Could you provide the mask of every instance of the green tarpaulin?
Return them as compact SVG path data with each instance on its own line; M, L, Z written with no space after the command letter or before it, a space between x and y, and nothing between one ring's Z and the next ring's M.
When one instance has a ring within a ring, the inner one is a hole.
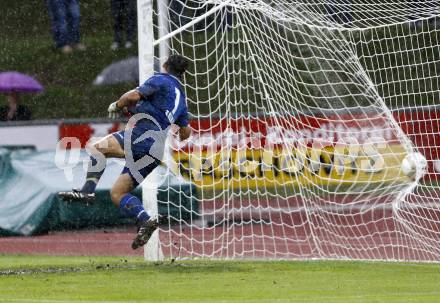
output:
M133 219L125 218L112 203L109 196L109 190L121 171L124 163L120 160L109 159L106 170L97 188L97 202L89 206L79 203L66 204L57 197L57 192L69 190L74 187L80 187L85 177L84 160L88 159L87 154L82 150L78 154L80 161L75 161L74 154L67 155L65 159L70 159L67 170L60 169L55 164L55 151L40 152L29 150L20 150L12 151L5 149L0 149L0 233L4 235L11 234L29 235L47 232L48 230L73 229L89 227L96 227L130 223ZM159 212L165 214L169 212L175 221L182 219L187 221L193 219L198 211L198 205L194 196L196 192L195 186L169 174L163 181L158 192L158 198ZM136 195L141 196L141 191L139 187L135 192ZM159 167L162 171L165 175L165 168Z

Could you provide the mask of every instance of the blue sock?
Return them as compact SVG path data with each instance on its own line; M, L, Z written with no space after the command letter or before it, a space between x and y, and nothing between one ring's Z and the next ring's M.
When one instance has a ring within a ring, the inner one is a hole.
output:
M142 203L137 197L130 194L127 194L121 199L119 207L122 212L127 216L136 218L141 221L145 221L149 219L150 217L143 207Z

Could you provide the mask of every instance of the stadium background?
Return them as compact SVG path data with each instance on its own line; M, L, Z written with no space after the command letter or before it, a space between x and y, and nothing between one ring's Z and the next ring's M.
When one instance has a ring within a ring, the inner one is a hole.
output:
M81 29L82 39L88 50L67 56L53 49L48 15L44 13L47 9L43 3L33 4L19 4L13 1L5 3L8 8L2 21L1 31L6 35L12 33L15 39L8 38L6 46L1 49L0 64L3 70L16 70L33 75L45 86L45 92L40 94L22 94L23 104L29 106L33 114L34 121L5 123L0 129L1 144L9 146L22 146L34 148L39 151L54 148L59 140L66 137L78 137L82 148L92 136L101 136L122 128L122 124L105 121L107 104L118 98L121 93L136 86L135 82L116 85L100 86L91 85L93 81L102 69L111 63L137 54L135 48L128 50L123 48L115 52L108 49L113 37L110 5L96 1L81 1L82 24ZM394 115L405 132L430 160L429 170L432 174L429 181L435 181L440 165L436 161L439 157L439 150L427 147L438 146L438 110L435 106L419 110L413 109L402 113L399 107L395 108ZM105 213L100 221L96 216L91 219L79 213L70 219L76 224L53 224L41 224L45 227L29 227L26 220L21 220L5 229L4 233L32 234L46 232L51 229L61 229L68 227L83 227L104 226L106 221L115 223L114 217ZM304 125L308 125L313 136L329 136L338 126L333 124L331 113L328 117L317 116L313 119L307 116L301 117ZM266 127L257 119L243 119L236 121L232 131L238 136L242 128L253 131ZM407 104L406 94L398 95L386 90L390 88L383 85L381 93L386 96L385 100L392 111L398 103ZM224 174L215 171L213 177L202 173L203 184L209 187L212 183L215 189L220 189L224 186L220 181ZM174 153L181 165L180 169L184 176L190 176L192 172L184 168L190 164L197 167L201 163L192 163L187 154ZM206 119L198 121L192 120L193 129L208 130L213 124L226 121ZM407 92L423 91L423 82L407 82ZM188 201L194 211L203 208L214 209L219 206ZM380 126L383 121L379 121L377 130L371 129L370 134L385 135L389 141L395 140L382 132L387 130ZM386 68L381 68L371 77L379 79L386 77L389 72ZM368 50L360 43L360 53L373 53L377 43ZM194 112L207 112L210 108L202 105L197 108L189 108ZM408 64L417 64L423 60L423 56L408 59ZM225 131L225 126L212 130L214 135L222 135ZM286 172L280 176L272 176L267 179L278 182L285 177ZM392 34L385 31L374 33L379 37L386 38ZM4 152L3 167L9 164L9 152ZM425 56L434 62L437 55L426 52ZM401 42L398 34L392 44L388 42L387 47ZM418 104L432 104L432 100L417 100ZM261 159L261 156L247 153L246 157ZM427 50L431 47L426 40L416 42L425 44ZM51 214L52 201L47 207L46 214ZM343 106L349 106L351 101L345 98ZM234 181L233 187L240 187L241 181ZM400 58L390 58L390 65ZM372 66L373 62L364 61L366 66ZM341 123L341 127L350 128L349 124ZM349 181L354 176L342 176ZM422 133L432 134L426 136L418 135ZM404 68L399 73L404 73L408 70ZM375 176L378 181L383 175ZM251 187L259 186L256 181ZM359 112L358 117L362 118L363 113ZM26 26L16 26L16 24L26 24ZM394 148L400 148L397 142ZM5 186L3 191L10 191ZM37 217L45 217L38 213ZM66 253L74 252L66 249ZM416 98L423 98L416 94ZM278 170L283 171L278 165Z
M0 124L0 144L24 145L47 146L54 144L59 139L72 134L79 137L83 143L93 134L104 134L119 127L102 119L106 117L106 110L109 102L114 101L123 92L138 84L128 83L113 86L95 87L92 83L97 74L110 63L136 54L136 49L113 52L108 48L112 41L111 15L108 3L101 1L82 1L81 6L83 42L88 46L86 51L67 56L53 51L49 21L44 2L28 3L6 0L1 4L9 7L3 13L0 23L0 36L6 37L5 42L0 48L0 70L16 70L33 75L45 86L45 93L33 95L23 95L22 100L25 105L29 106L35 120L47 120L27 123ZM74 219L68 218L62 225L54 226L46 225L35 232L46 234L53 226L56 231L67 228L92 228L92 232L83 229L78 233L70 234L54 232L36 238L28 237L1 237L0 242L0 254L28 254L83 255L87 254L122 255L130 255L134 253L128 248L134 228L124 226L115 230L106 228L108 221L115 222L113 214L105 213L99 208L87 213L80 211L74 215ZM395 116L408 125L407 133L422 146L438 146L439 118L440 114L436 108L432 110L400 112L395 112ZM435 122L428 125L419 125L415 129L411 121L431 120ZM419 130L432 131L433 137L418 137ZM429 168L437 177L440 170L433 161ZM440 150L430 150L429 156L440 158ZM390 108L397 100L388 100ZM35 131L36 127L43 127L44 136L41 130ZM80 119L69 121L60 119ZM91 221L99 224L89 225ZM99 212L103 217L97 218ZM116 222L122 224L127 222Z

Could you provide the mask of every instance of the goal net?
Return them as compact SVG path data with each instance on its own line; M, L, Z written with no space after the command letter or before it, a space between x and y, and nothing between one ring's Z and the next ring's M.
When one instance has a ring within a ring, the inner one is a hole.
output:
M166 53L179 53L191 59L192 64L183 81L194 133L189 141L179 142L172 136L169 140L170 150L165 159L168 167L157 170L157 209L170 217L170 223L158 231L158 247L165 258L204 257L208 258L317 259L361 259L439 261L440 257L440 160L439 31L437 1L369 1L231 0L215 1L172 0L153 4L152 17L156 69ZM411 152L421 152L429 162L425 170L406 176L401 169L402 159ZM146 201L156 194L147 186L144 195Z

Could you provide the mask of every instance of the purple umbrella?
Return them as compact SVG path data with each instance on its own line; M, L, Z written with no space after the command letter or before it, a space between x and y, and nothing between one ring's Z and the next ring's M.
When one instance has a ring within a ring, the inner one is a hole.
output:
M27 75L12 71L7 71L9 72L4 72L0 73L0 92L4 92L8 93L13 91L18 92L39 92L43 90L43 88L41 84L33 78Z

